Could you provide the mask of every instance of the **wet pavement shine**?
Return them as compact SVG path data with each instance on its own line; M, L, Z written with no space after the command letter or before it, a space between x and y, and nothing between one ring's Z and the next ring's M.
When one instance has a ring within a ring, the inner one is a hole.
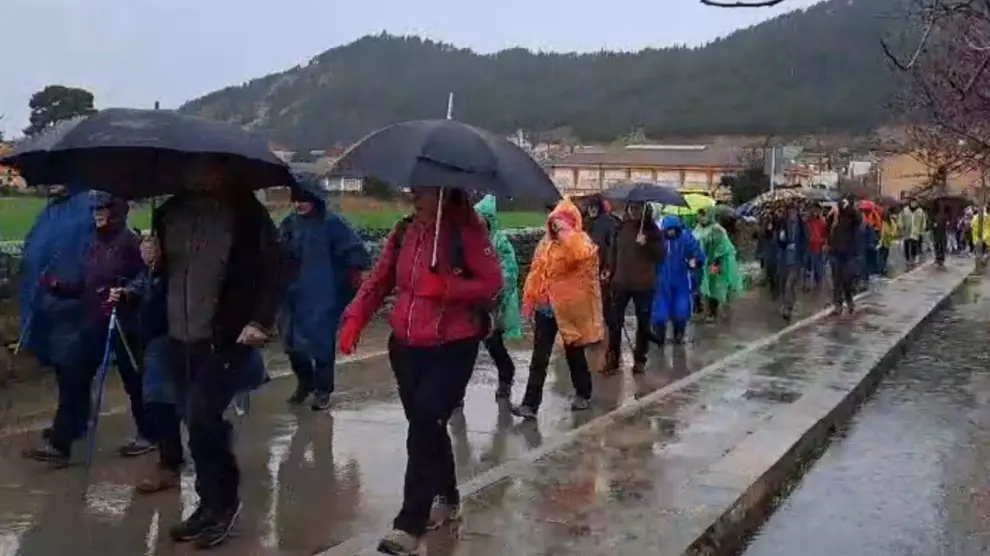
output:
M596 376L593 410L574 414L568 409L569 383L562 359L555 361L538 422L518 423L493 399L497 373L483 349L462 412L450 421L461 483L476 481L465 504L469 516L461 535L431 537L432 554L598 554L623 538L650 539L657 519L642 519L646 510L669 521L690 518L692 510L727 495L724 487L682 489L684 479L715 461L780 405L792 401L809 375L796 364L806 358L833 357L837 344L871 333L869 310L831 331L836 340L822 344L819 328L801 329L664 398L663 402L630 413L530 463L526 458L595 419L682 379L787 326L760 292L752 292L737 300L719 324L694 326L688 346L652 351L648 371L640 378L629 375L628 347L624 340L625 372L615 377ZM386 360L375 356L376 347L370 339L363 344L367 357L342 366L333 410L323 414L291 409L284 403L294 386L292 378L273 381L254 395L250 415L238 419L238 450L242 467L244 509L236 538L212 553L242 556L344 554L355 542L386 527L399 506L404 465L405 422ZM127 414L112 412L100 420L99 451L92 466L56 471L19 459L21 449L40 440L40 433L28 426L6 430L0 457L0 556L117 556L188 554L192 549L167 540L166 528L192 509L195 502L191 472L184 477L182 491L141 497L132 486L155 464L155 455L125 461L114 456L114 447L132 431ZM511 349L518 368L514 399L521 397L527 373L529 347L522 342ZM827 298L809 294L800 302L795 321L822 308ZM526 473L485 483L515 460ZM629 527L615 540L603 525L618 521Z
M913 344L846 430L842 432L752 541L744 556L977 556L990 554L990 377L986 372L990 354L986 340L990 334L990 281L985 279L969 284L953 298L952 304L929 323L924 334Z

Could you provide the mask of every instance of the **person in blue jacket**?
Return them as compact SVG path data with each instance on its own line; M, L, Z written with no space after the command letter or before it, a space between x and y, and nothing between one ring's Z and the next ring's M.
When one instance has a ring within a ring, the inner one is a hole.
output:
M361 239L341 217L327 209L324 190L319 175L296 173L296 185L293 189L294 212L282 221L279 228L283 249L287 252L291 274L279 322L280 334L293 371L298 381L296 389L288 403L301 404L313 393L312 410L321 411L330 407L330 397L335 385L334 369L338 326L343 311L354 296L360 284L362 273L371 266L370 256Z
M82 300L77 298L62 298L53 295L40 285L45 277L52 277L69 282L77 282L82 279L83 263L86 247L95 235L95 224L92 216L90 195L87 189L54 186L48 204L36 220L24 242L19 298L20 304L20 350L31 352L43 366L58 368L72 365L79 359L85 347L79 332L85 318Z
M669 215L663 218L661 227L664 237L667 256L664 262L658 264L657 281L652 311L652 318L656 340L662 345L666 340L667 322L672 323L674 343L680 344L684 342L686 327L692 313L692 290L698 286L694 277L695 269L704 268L705 256L700 244L689 230L685 229L683 221L677 216Z
M87 352L80 332L86 317L82 300L55 296L41 285L45 278L51 277L72 282L81 280L86 247L95 235L95 225L91 211L91 203L88 189L81 187L52 186L48 203L36 220L24 241L19 295L20 327L18 350L31 353L43 367L51 367L55 372L75 365ZM42 431L46 441L50 434L50 426ZM86 430L79 430L78 435L84 434Z

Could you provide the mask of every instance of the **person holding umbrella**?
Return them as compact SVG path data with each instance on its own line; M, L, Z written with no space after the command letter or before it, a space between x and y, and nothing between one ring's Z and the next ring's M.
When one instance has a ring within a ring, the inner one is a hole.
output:
M284 219L279 226L281 242L290 257L292 277L287 288L283 309L280 314L280 337L285 346L291 367L297 379L297 388L288 401L292 404L301 404L312 394L312 411L321 411L329 408L335 381L336 334L341 314L360 286L362 273L370 267L371 259L362 241L342 218L327 209L320 177L312 174L297 174L292 194L295 211Z
M402 507L393 523L393 530L380 541L379 550L388 554L415 554L425 532L459 518L460 504L453 451L446 424L464 396L473 372L481 341L492 331L491 313L503 288L503 272L487 229L462 190L430 187L412 187L414 214L400 223L387 239L381 257L343 314L338 347L345 355L353 352L363 329L393 291L397 297L388 321L393 331L388 344L389 360L398 386L399 396L408 421L407 458Z
M129 326L109 330L110 314L113 302L110 298L110 290L134 278L142 269L138 238L127 226L128 202L103 192L93 191L89 197L96 233L86 249L80 279L74 282L52 274L43 274L40 285L48 294L61 298L80 299L85 313L83 325L77 332L81 341L81 349L77 351L75 360L60 368L56 374L58 386L58 408L46 445L23 452L25 457L60 467L69 466L73 446L86 430L91 416L91 386L101 364L102 349L109 333L116 358L117 368L130 401L131 413L137 427L138 437L120 448L121 456L136 456L154 450L153 435L144 411L140 376L130 346L135 345L134 339L124 335ZM128 324L130 315L122 314L122 320Z
M154 212L147 256L150 263L162 272L167 284L165 301L168 327L168 364L189 433L189 449L197 472L196 489L200 503L190 516L170 529L170 536L177 542L194 541L198 548L211 548L226 541L240 512L240 472L233 449L233 429L223 414L239 391L251 388L257 373L240 372L251 367L256 347L262 345L271 334L282 295L282 261L277 232L269 214L250 189L240 186L222 164L205 162L198 166L191 166L186 189L173 196Z
M650 317L656 281L657 266L664 258L664 242L649 205L641 202L629 202L626 206L623 220L615 233L615 237L605 257L607 268L615 269L611 281L611 306L603 309L610 312L608 340L608 352L612 357L605 372L617 373L621 352L621 343L626 309L631 300L634 307L637 323L633 359L632 374L642 374L645 369L650 336Z

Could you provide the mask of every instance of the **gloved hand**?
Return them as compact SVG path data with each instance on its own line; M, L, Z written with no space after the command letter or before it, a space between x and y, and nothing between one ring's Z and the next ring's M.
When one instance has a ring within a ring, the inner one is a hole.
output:
M39 278L38 283L39 287L40 287L53 292L57 290L59 286L59 280L54 276L46 274L42 274Z
M533 306L528 303L524 303L522 307L522 315L525 320L531 320L533 316L534 310Z
M361 270L354 269L350 271L348 278L350 284L355 291L360 288L364 278L363 273Z
M338 343L340 352L346 355L353 354L359 340L361 332L360 328L354 319L348 319L343 321L339 333Z
M446 294L448 286L446 278L437 273L429 272L420 277L414 288L417 294L426 297L431 297L438 298L442 297Z

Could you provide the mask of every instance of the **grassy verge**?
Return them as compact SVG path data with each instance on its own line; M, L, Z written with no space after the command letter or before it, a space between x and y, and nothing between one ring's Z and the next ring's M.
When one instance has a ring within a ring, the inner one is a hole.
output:
M0 197L0 241L20 241L26 236L38 215L42 212L47 202L45 198L23 196L11 197ZM343 214L352 225L368 229L390 229L405 213L399 210L352 211L345 210ZM542 226L545 220L545 215L539 212L506 212L498 215L503 228L517 228ZM150 225L150 206L140 205L130 211L129 226L147 230ZM273 217L278 221L288 213L286 209L273 210Z

